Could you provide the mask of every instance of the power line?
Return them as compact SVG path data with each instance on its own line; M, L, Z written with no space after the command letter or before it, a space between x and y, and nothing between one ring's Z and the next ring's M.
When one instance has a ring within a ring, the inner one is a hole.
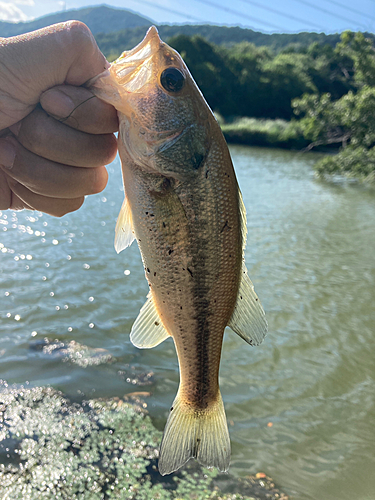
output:
M204 20L190 15L189 14L185 14L181 12L165 7L159 5L153 2L150 2L146 0L136 0L136 3L141 3L151 7L154 8L168 12L185 18L200 22L204 22Z
M367 18L368 19L375 20L375 18L368 15L357 10L342 4L339 2L334 1L336 0L325 0L328 2L338 6L341 8L345 9L356 14Z
M225 7L215 3L209 0L194 0L200 3L202 3L223 11L233 14L242 18L245 18L250 20L278 30L285 31L285 29L284 28L262 20L258 18L253 17L236 10Z
M277 14L286 17L286 18L296 20L296 21L304 23L306 25L317 28L322 29L322 27L310 22L306 21L306 19L302 19L294 16L290 14L286 14L282 12L277 10L261 4L257 2L249 0L240 0L245 3L250 4L263 9Z
M350 23L353 23L353 19L349 19L345 17L322 8L305 0L294 0L297 2L301 3L317 10L321 12L323 12L331 16L342 19ZM357 23L358 25L363 27L366 28L366 26L360 23Z

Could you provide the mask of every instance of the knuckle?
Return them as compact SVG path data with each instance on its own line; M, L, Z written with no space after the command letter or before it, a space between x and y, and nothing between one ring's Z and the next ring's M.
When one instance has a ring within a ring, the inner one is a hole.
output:
M74 39L78 39L84 41L87 39L92 39L92 34L90 30L87 25L80 21L76 20L66 21L67 32L68 30L70 34Z
M87 25L80 21L73 20L67 22L67 31L69 35L72 45L73 50L78 51L77 55L80 57L84 54L90 53L95 51L96 46L96 42L94 37Z

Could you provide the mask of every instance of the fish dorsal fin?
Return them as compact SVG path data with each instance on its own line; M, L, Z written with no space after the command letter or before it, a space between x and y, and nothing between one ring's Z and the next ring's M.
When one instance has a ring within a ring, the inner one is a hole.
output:
M130 333L130 339L133 344L134 345L139 348L151 348L156 346L162 342L170 336L161 321L153 301L150 292L147 297L147 300L142 307Z
M124 200L117 221L115 231L115 244L114 244L116 252L119 253L131 244L135 238L132 222L132 216L127 196Z
M240 284L234 311L228 325L231 329L247 342L251 345L259 345L263 340L267 332L268 327L263 308L254 290L254 287L247 273L246 265L243 261Z

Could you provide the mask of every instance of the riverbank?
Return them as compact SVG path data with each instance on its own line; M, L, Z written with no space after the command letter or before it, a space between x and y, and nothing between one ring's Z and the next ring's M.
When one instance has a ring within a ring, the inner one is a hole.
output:
M300 150L306 148L310 142L304 138L303 133L297 121L287 121L279 119L272 120L270 119L261 119L246 117L237 118L229 122L224 121L219 115L218 119L225 138L227 142L252 146L273 147L287 149L293 149Z

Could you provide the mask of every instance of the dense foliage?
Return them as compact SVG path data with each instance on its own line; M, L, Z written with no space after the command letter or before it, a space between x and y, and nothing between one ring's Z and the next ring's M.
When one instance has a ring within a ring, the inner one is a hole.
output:
M342 151L337 155L326 158L316 165L318 172L351 174L368 178L374 173L375 123L373 119L375 108L375 62L374 39L361 33L344 32L332 45L333 39L310 37L313 42L308 45L302 43L306 34L299 34L293 43L286 46L274 46L259 46L246 40L239 43L227 43L228 39L223 35L219 46L202 37L211 31L202 26L200 35L188 36L188 27L164 26L159 29L161 37L180 52L211 108L224 119L223 129L227 140L251 144L298 148L341 147ZM108 54L108 40L115 42L110 52L117 57L117 46L125 46L126 32L119 32L111 37L97 36L104 52ZM134 31L141 38L142 27ZM198 27L189 27L193 34ZM247 119L238 120L238 117L252 117ZM274 124L269 123L269 119L278 121ZM228 35L229 31L219 31L223 34ZM178 30L177 35L167 38Z
M321 46L315 43L297 53L293 45L275 54L269 47L257 47L253 44L245 42L226 48L213 45L200 36L188 37L182 34L172 38L168 42L181 53L189 68L211 107L226 118L233 116L248 116L262 118L279 118L287 120L293 118L292 99L307 93L312 94L326 92L330 92L335 98L339 98L349 91L356 89L353 77L353 61L345 54L341 54L329 45Z
M351 175L370 180L375 180L375 51L371 40L365 38L362 33L344 32L341 38L341 42L335 47L335 52L352 62L354 88L338 99L329 93L308 95L304 94L301 98L293 100L293 106L297 115L301 116L300 125L305 137L311 141L310 147L335 143L341 143L342 147L338 155L326 158L317 164L317 170L319 174L338 174Z

